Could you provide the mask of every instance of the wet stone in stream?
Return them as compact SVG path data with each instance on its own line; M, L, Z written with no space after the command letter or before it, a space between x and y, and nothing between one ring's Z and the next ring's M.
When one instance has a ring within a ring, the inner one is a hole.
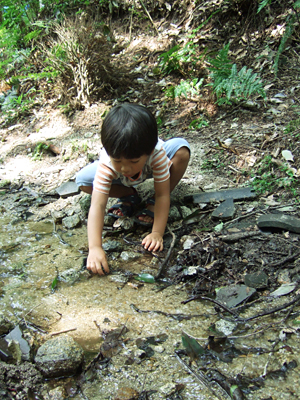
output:
M54 338L47 341L39 348L35 357L35 362L38 368L46 378L54 377L67 376L76 373L80 367L84 359L84 353L81 347L76 343L72 337L68 336L63 336Z

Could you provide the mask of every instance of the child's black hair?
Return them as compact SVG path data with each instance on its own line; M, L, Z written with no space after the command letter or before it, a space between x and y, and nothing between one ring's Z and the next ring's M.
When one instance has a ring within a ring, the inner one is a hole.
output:
M143 155L150 155L158 141L158 137L157 124L154 116L147 108L137 104L123 103L112 108L108 113L104 120L101 131L101 140L104 147L110 157L118 159L122 157L129 159L133 159L141 157Z

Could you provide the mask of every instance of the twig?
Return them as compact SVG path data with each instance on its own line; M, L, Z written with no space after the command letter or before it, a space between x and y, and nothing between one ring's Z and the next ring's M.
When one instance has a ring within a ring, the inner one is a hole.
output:
M146 13L154 28L157 34L158 36L159 34L159 33L151 17L151 16L148 11L142 0L140 0L140 2Z
M159 268L159 270L156 276L155 275L155 279L158 279L161 275L164 267L168 261L170 257L170 256L175 244L176 238L175 234L172 231L168 226L168 231L171 233L172 237L172 241L170 247L166 256L164 260L161 264Z
M135 0L133 0L132 10L131 11L130 20L129 35L129 42L131 42L132 36L132 28L133 16L135 5Z
M244 319L244 323L245 322L261 317L272 314L287 308L290 306L295 304L300 301L300 294L293 299L293 300L288 303L284 304L283 305L272 309L268 311L263 312L251 317Z
M51 333L50 336L53 336L58 335L63 333L67 333L68 332L77 330L76 326L75 328L72 328L64 330Z
M214 396L220 400L224 400L223 396L221 397L211 388L211 384L202 373L201 371L197 371L199 372L197 373L185 363L185 361L181 359L181 358L175 350L175 355L178 361L191 373L197 378L199 382L203 384Z
M286 263L286 262L293 261L299 257L300 256L300 252L298 252L296 253L288 256L278 261L273 263L269 263L267 267L270 268L276 267Z
M236 234L223 235L219 238L223 241L227 243L232 243L240 240L241 239L245 239L250 237L257 236L261 235L261 232L257 230L257 231L244 232L234 233Z
M181 304L186 304L191 301L199 299L202 300L207 300L214 303L220 307L224 310L232 315L239 320L244 321L244 319L240 318L235 312L231 310L223 304L220 302L216 300L205 296L197 295L193 297L181 302Z

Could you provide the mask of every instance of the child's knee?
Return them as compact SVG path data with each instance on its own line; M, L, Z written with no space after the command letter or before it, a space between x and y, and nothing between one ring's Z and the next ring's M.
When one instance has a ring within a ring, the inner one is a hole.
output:
M190 152L189 148L188 148L184 146L179 149L178 150L175 154L172 160L174 164L174 161L181 164L185 164L187 165L189 161L190 157Z

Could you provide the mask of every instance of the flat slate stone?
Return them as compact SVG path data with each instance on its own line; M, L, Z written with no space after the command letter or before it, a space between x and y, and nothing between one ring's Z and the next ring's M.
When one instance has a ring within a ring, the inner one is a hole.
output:
M287 231L298 233L300 233L300 219L293 216L291 216L284 214L267 214L259 217L257 221L257 224L259 228L268 228L281 229Z
M244 279L245 285L246 285L253 288L260 289L267 287L268 280L268 276L262 271L260 272L261 271L245 275Z
M254 288L251 288L245 285L229 285L231 286L224 287L219 289L216 296L216 299L224 304L228 307L230 308L234 307L243 302L249 299L256 291Z
M80 190L77 185L74 181L70 181L62 184L61 186L56 189L56 192L63 198L65 198L79 194Z
M227 199L223 202L213 211L212 216L214 218L216 218L222 220L227 220L233 218L235 212L235 208L233 199L232 198L228 198L230 199Z
M254 198L256 197L256 192L252 189L254 188L247 187L243 188L240 188L208 192L202 192L197 194L185 196L183 200L187 202L191 201L196 204L201 203L213 203L219 201L223 201L227 199L240 200L244 200Z

